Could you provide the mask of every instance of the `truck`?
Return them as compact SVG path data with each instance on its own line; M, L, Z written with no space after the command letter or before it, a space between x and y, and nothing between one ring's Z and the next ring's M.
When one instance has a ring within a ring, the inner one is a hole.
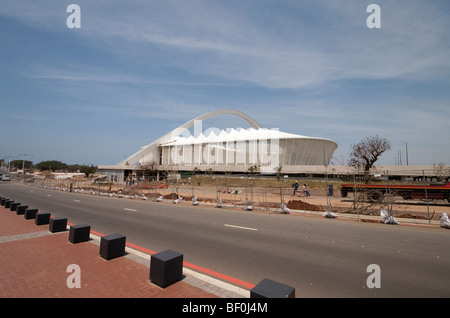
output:
M446 200L450 203L450 182L442 183L436 182L438 183L431 183L427 185L403 185L369 184L341 184L341 197L347 197L348 193L352 193L356 190L358 192L363 192L365 195L367 200L371 202L378 202L383 201L385 195L390 194L393 196L399 196L406 200Z

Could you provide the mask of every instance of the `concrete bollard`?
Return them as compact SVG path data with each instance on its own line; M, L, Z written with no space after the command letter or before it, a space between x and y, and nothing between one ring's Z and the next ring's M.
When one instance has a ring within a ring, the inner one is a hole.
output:
M250 298L295 298L295 288L269 279L265 278L257 285L250 291Z
M155 254L151 256L150 271L150 280L157 285L164 288L182 279L183 258L183 254L178 253L171 250L168 250Z
M53 233L57 232L61 232L66 230L67 224L67 218L62 217L58 217L56 218L51 218L49 224L49 231Z
M15 202L11 200L6 200L5 203L5 208L10 209L11 204Z
M20 204L22 203L13 202L15 203L11 203L10 207L10 211L16 211L18 206L22 205Z
M26 205L21 205L17 207L16 212L17 215L23 215L28 208L28 206Z
M34 219L37 213L38 213L38 209L26 209L24 214L24 218L27 219Z
M35 217L35 224L38 225L42 225L49 224L50 220L51 213L37 213Z
M113 234L101 237L100 248L99 254L103 258L107 260L122 256L125 254L126 237L121 234Z
M74 244L81 242L84 242L89 240L90 236L90 225L84 224L79 224L81 225L76 225L70 226L69 233L69 241Z

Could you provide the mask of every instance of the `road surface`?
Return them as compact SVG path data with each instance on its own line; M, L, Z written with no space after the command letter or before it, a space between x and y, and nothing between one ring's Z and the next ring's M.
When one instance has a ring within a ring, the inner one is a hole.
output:
M51 190L10 182L0 182L0 195L56 216L65 216L74 224L89 223L92 230L105 234L121 233L127 237L126 241L157 252L169 249L183 253L185 261L255 285L265 277L291 286L296 289L296 297L450 297L450 231L442 228L379 224L290 214L277 214L199 206L193 206L188 202L180 204L150 202L138 199L114 198Z

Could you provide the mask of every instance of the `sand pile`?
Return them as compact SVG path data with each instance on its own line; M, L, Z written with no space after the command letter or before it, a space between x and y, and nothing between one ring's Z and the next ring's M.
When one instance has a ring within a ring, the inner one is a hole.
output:
M291 200L287 203L287 207L290 209L297 210L317 211L323 211L323 209L315 205L310 204L305 202L301 200Z

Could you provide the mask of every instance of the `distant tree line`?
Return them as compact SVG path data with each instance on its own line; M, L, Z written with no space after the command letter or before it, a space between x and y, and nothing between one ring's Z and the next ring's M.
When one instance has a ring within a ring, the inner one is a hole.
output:
M72 172L76 172L85 173L86 177L93 174L97 171L97 167L92 165L88 165L72 164L71 165L55 160L42 161L34 165L32 161L14 160L9 163L10 169L12 170L16 169L21 170L23 166L25 170L32 170L49 171L56 172L54 171Z

